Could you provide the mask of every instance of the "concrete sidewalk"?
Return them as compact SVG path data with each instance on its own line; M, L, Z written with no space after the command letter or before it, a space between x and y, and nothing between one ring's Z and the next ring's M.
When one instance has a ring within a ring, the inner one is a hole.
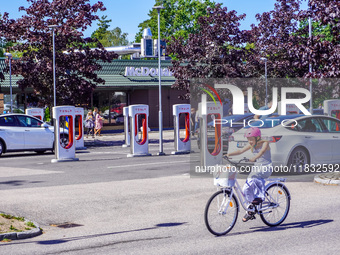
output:
M340 172L329 172L331 173L325 173L317 175L314 178L314 182L319 183L319 184L340 186ZM340 171L340 169L338 170Z

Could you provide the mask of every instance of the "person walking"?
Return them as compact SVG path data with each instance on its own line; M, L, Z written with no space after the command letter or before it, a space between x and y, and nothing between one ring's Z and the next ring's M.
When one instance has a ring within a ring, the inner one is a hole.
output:
M103 128L103 124L104 118L100 115L102 114L100 110L96 115L95 120L95 129L96 129L94 134L97 135L98 133L100 137L101 135L101 129Z
M92 110L89 110L88 114L87 114L85 122L85 126L87 129L86 139L87 137L88 139L88 135L91 134L92 134L92 137L94 137L94 129L95 121Z
M190 122L191 126L190 124L191 135L193 136L195 135L196 121L196 117L197 113L195 108L191 108L191 117Z
M94 107L93 113L94 121L96 121L96 117L98 113L98 108L96 107ZM94 133L96 133L96 126L94 126Z

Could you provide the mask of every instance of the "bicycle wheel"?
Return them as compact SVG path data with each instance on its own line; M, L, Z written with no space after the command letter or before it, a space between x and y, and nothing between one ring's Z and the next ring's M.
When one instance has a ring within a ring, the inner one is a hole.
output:
M287 189L283 184L279 183L274 183L266 189L265 200L262 204L260 210L260 216L262 220L266 225L271 226L278 226L284 221L288 214L290 207L290 197L289 193Z
M230 191L226 190L221 190L212 195L207 204L205 210L205 222L206 226L211 233L218 236L227 234L234 226L237 220L239 207L238 206L238 202L234 194L230 198Z

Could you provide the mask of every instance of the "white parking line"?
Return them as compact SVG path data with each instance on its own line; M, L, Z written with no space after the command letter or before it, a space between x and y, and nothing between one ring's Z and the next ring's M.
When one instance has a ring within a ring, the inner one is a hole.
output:
M102 151L91 151L88 153L93 154L128 154L126 153L120 152L116 152L110 151L112 152ZM82 153L85 154L87 153ZM77 152L76 153L77 155Z
M125 165L115 166L107 167L108 169L117 168L128 167L132 167L145 166L149 165L166 164L171 164L175 162L173 161L169 161L171 162L161 162L147 163L141 164ZM176 161L176 163L190 163L190 161L188 160L186 161Z

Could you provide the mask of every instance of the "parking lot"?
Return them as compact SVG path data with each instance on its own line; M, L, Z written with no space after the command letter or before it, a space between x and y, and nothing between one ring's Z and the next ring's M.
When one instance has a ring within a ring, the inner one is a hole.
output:
M292 195L291 210L286 220L281 226L274 228L267 227L258 219L247 223L237 222L235 227L227 236L216 238L206 230L203 219L204 208L208 199L216 189L211 179L201 178L189 178L189 155L169 155L173 148L173 142L165 142L163 151L168 155L137 158L126 158L129 149L118 146L92 147L76 154L80 162L74 162L51 164L54 154L16 153L5 154L1 159L0 175L1 211L15 215L21 215L37 222L44 231L43 235L31 239L19 240L1 244L1 250L6 254L129 254L133 253L146 254L206 254L212 252L248 254L250 246L254 254L268 254L273 252L306 254L310 251L321 253L326 252L333 253L339 249L337 238L340 217L337 212L340 205L338 198L340 187L318 185L312 182L312 174L309 181L297 175L287 183ZM154 156L158 151L158 143L150 143L150 151ZM72 228L57 227L68 222ZM253 244L262 239L260 246Z

